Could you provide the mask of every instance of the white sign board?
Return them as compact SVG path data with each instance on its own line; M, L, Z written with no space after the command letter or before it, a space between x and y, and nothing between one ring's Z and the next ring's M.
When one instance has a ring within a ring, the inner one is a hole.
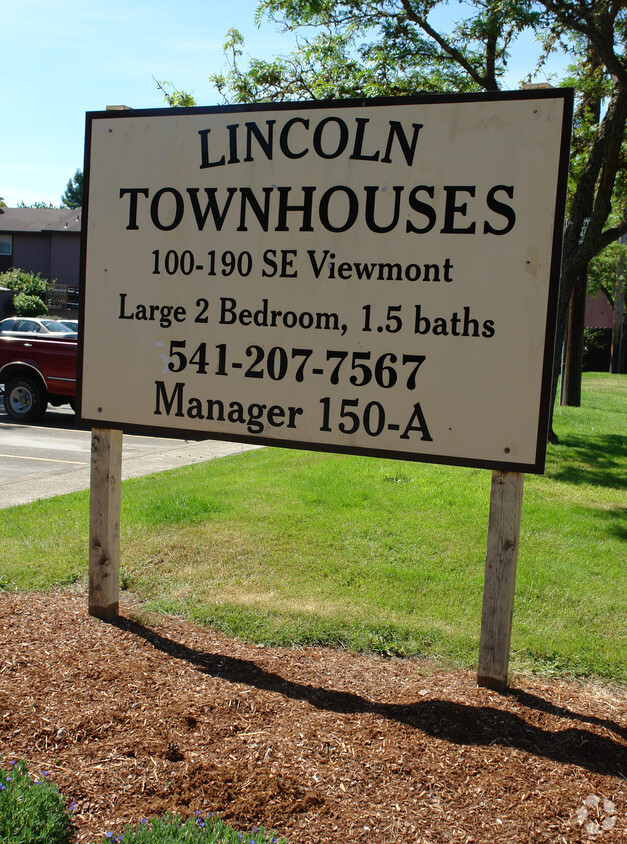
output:
M170 110L97 112L87 115L82 305L83 310L81 416L97 426L526 471L542 471L545 453L572 93L558 90L500 94Z

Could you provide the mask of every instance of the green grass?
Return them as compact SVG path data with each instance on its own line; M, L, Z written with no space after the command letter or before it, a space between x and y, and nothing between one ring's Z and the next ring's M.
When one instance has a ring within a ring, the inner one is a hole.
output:
M122 583L155 610L178 613L241 637L273 644L324 644L389 654L434 656L450 664L476 668L490 489L490 471L278 449L265 449L123 483L121 524ZM545 476L526 476L512 644L511 669L570 674L627 683L626 599L627 523L627 378L593 373L584 376L582 408L556 408L555 426L562 443L550 447ZM39 589L87 581L88 493L83 492L0 512L0 588Z

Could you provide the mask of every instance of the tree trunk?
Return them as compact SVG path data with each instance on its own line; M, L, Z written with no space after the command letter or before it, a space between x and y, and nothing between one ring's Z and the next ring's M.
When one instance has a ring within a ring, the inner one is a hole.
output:
M560 405L565 406L579 407L581 403L581 383L584 347L585 311L587 288L587 272L583 272L580 276L573 290L569 306L568 323L565 346L560 395Z
M622 369L622 363L624 343L624 300L622 286L622 279L625 268L625 258L621 249L617 262L613 320L611 353L610 372L618 375ZM623 237L620 242L622 243L627 239Z

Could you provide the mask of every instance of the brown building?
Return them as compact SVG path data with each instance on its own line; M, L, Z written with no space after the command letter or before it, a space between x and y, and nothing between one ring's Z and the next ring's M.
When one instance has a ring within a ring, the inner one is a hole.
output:
M68 315L78 307L78 297L80 253L81 209L45 209L0 207L0 273L15 267L27 272L38 273L56 285L49 295L49 306L52 313Z

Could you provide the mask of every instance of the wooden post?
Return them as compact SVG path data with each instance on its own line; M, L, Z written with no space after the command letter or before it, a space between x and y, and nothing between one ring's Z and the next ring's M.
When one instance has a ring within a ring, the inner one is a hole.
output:
M484 587L477 685L503 692L507 684L517 561L520 531L524 473L493 471L492 480Z
M115 619L119 612L120 524L122 441L122 430L93 428L91 444L90 538L89 569L89 613L108 622Z

